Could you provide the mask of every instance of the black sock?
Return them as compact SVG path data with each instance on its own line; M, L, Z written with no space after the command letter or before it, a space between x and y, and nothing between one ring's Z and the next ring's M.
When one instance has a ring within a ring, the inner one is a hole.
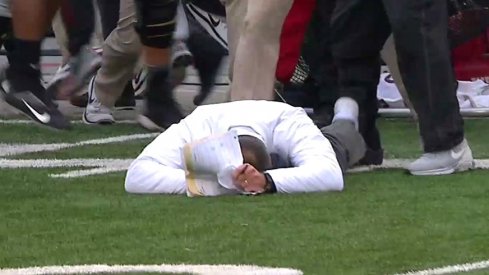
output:
M169 80L170 70L168 66L163 67L148 67L147 84L145 96L150 101L155 101L160 103L171 102L173 101L172 88Z
M8 55L10 65L6 71L7 78L14 89L12 90L18 91L29 90L35 92L39 90L41 73L39 67L41 48L41 41L31 41L14 38L12 41L13 49Z
M41 41L31 41L14 38L13 41L13 50L9 55L11 62L10 67L14 70L28 75L32 75L39 76L39 68L41 49Z

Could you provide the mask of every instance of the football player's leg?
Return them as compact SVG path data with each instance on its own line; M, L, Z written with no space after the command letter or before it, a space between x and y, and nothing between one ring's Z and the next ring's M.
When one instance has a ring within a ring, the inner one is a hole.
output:
M45 35L55 13L59 6L59 1L54 0L46 1L14 0L12 4L13 27L14 37L12 41L12 50L8 53L10 65L6 72L6 79L1 81L8 82L8 89L3 89L5 100L8 104L19 110L33 120L44 125L59 129L65 129L70 128L70 124L57 109L48 96L41 82L41 73L39 68L41 49L41 42Z
M178 2L177 0L135 0L137 17L138 17L136 29L143 45L143 59L148 69L148 76L145 94L145 100L146 108L144 114L139 117L139 121L142 126L150 130L160 131L179 121L183 116L178 105L173 98L172 86L169 79L170 73L171 48L172 38L176 23L175 19Z

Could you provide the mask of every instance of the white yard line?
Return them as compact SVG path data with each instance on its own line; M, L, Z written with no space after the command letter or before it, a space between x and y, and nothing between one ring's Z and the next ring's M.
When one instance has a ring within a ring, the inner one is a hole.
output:
M55 178L73 178L104 174L115 172L126 171L133 159L63 159L65 160L57 159L30 159L20 160L4 159L0 158L0 168L9 168L11 169L24 168L92 168L90 169L83 169L75 170L59 174L50 174L50 177Z
M140 134L126 135L106 138L87 140L79 142L73 143L40 144L10 144L0 143L0 157L17 155L21 154L30 153L52 151L57 151L63 149L83 146L88 145L98 145L114 143L119 143L134 140L153 138L157 136L157 133L150 133L146 134Z
M0 275L33 275L56 274L82 274L105 273L141 273L145 272L156 273L187 273L205 275L225 275L229 274L238 275L263 275L267 274L286 275L302 275L303 271L287 268L277 268L243 265L174 265L164 264L162 265L90 265L68 266L56 266L36 267L12 269L0 269Z
M17 168L58 168L62 167L69 168L86 168L66 172L59 174L50 174L50 177L57 178L72 178L104 174L114 172L125 171L129 166L133 159L57 159L7 159L1 157L14 156L29 153L33 153L53 151L90 145L98 145L128 142L126 141L154 138L158 136L158 133L148 133L146 134L137 134L87 140L73 143L41 144L10 144L0 143L0 168L14 169ZM359 167L349 170L350 173L366 172L378 169L396 169L403 168L413 160L407 159L386 159L382 165L378 166L367 166ZM489 169L489 159L475 160L475 169Z
M100 175L109 173L116 172L126 171L129 166L130 162L128 164L122 167L107 167L95 168L87 170L77 170L59 174L50 174L50 177L55 178L73 178L89 176L96 175Z
M438 268L422 270L420 271L415 271L404 273L394 274L397 275L436 275L451 274L461 272L467 272L485 269L489 267L489 260L485 261L454 265L447 266Z
M0 158L0 168L8 168L12 169L19 168L52 168L61 167L72 168L76 167L91 168L71 171L59 174L50 174L50 177L57 178L72 178L104 174L112 172L125 171L133 159L66 159L62 160L56 159L25 159L21 160ZM106 138L86 140L81 142L69 143L45 144L0 144L0 157L20 155L27 153L31 153L53 151L58 151L64 149L90 145L99 145L124 142L134 140L153 138L157 136L157 133L149 133L147 134L142 134L126 135Z
M127 166L133 159L18 159L20 160L4 159L0 158L0 168L59 168L82 167L98 167L105 166L109 165L113 167L122 167Z
M7 124L7 125L11 124L15 125L20 124L32 124L36 123L31 120L15 119L0 119L0 124ZM135 120L118 120L117 119L116 124L136 124L139 123ZM72 120L71 123L78 124L83 124L85 123L81 120Z

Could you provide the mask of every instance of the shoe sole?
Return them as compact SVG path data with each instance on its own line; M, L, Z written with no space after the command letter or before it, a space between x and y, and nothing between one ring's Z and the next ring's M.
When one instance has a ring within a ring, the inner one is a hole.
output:
M158 132L162 132L166 130L156 124L150 119L143 115L139 115L137 118L137 122L144 128L150 131Z
M473 169L475 163L472 161L468 163L460 163L455 167L430 170L422 171L410 171L411 176L412 175L419 176L430 176L447 175L459 172L464 172Z
M110 119L104 119L99 121L93 122L94 121L89 121L86 116L86 109L83 113L82 120L84 124L91 125L111 125L115 123L115 121Z
M113 108L116 110L119 111L135 110L137 108L134 106L117 106Z

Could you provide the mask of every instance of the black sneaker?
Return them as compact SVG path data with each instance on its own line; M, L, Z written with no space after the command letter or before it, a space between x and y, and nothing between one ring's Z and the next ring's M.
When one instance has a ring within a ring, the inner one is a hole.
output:
M358 165L381 165L383 162L384 157L384 153L383 149L379 149L375 150L368 148L364 156L360 161L359 159Z
M365 142L367 146L367 150L364 157L359 162L360 165L380 165L383 163L384 155L384 151L382 148L380 133L375 123L376 119L373 115L367 116L365 112L359 116L360 124L364 123L364 127L360 126L360 131Z
M57 129L64 130L71 128L70 122L60 113L56 106L47 95L46 91L37 78L35 79L31 79L27 77L19 77L25 82L33 82L28 84L24 83L22 86L32 88L30 89L20 91L15 88L8 79L4 78L0 79L1 84L0 91L2 93L5 100L9 105L15 108L36 122L42 125Z
M170 82L170 72L168 68L152 68L148 70L148 76L147 83L144 94L145 94L145 109L143 114L138 117L138 122L145 128L151 131L163 131L172 125L179 122L183 117L183 115L178 104L173 97L173 90L172 85Z
M166 66L161 68L148 68L148 78L144 94L145 100L144 98L145 108L143 114L138 117L139 124L150 131L162 131L174 124L179 122L183 117L180 107L173 97L173 87L170 81L170 71Z
M162 132L168 128L173 124L178 123L184 117L177 103L173 101L174 102L168 102L162 103L151 101L147 99L145 101L145 109L144 113L138 116L138 123L143 127L151 131Z

